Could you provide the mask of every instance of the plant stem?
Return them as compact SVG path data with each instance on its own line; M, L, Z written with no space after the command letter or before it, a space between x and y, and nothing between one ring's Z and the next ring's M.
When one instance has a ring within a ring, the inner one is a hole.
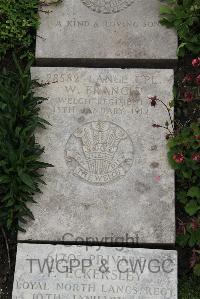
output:
M170 110L168 107L162 100L158 99L157 100L159 101L166 107L170 120L173 131L174 129L174 122L171 115Z
M3 227L1 227L1 230L5 241L7 254L9 268L11 271L11 264L10 253L9 246L7 238L5 231Z

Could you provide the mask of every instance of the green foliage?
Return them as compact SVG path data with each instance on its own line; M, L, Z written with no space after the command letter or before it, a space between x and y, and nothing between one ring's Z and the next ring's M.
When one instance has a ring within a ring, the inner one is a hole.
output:
M177 132L168 135L169 140L168 144L169 148L168 158L171 165L176 171L176 197L178 210L177 221L177 243L182 247L191 247L190 262L190 269L192 269L195 275L200 276L200 184L200 147L199 98L199 86L200 82L199 65L200 67L199 57L196 57L191 64L194 68L189 74L186 67L182 70L181 67L177 74L180 79L176 80L176 86L174 90L175 119ZM183 57L187 55L193 55L198 56L200 52L200 0L160 0L166 4L161 7L161 24L170 28L174 28L177 32L179 40L179 45L177 53L178 57ZM199 292L193 296L187 292L186 297L183 292L180 297L184 299L189 298L199 298Z
M168 155L170 164L176 171L177 182L176 197L183 209L185 214L185 221L178 224L178 228L177 243L182 247L188 246L193 248L199 248L200 242L200 184L199 186L200 178L200 123L193 123L188 127L182 128L175 137L170 138L168 142L169 150ZM194 273L200 276L200 263L199 255L200 251L196 250L193 254L193 261L191 261L191 267L194 267ZM181 154L182 159L178 162L176 160L177 154Z
M197 263L194 267L194 273L195 275L200 277L200 262L198 265ZM200 253L200 252L199 251L199 253Z
M187 275L183 277L179 280L179 294L178 298L181 299L199 299L200 297L200 287L199 278L194 276L195 275Z
M20 54L21 57L27 57L29 58L33 56L31 48L35 40L34 30L36 30L39 24L39 17L37 13L38 6L39 0L1 0L0 3L0 61L8 51L13 49Z
M200 155L200 142L199 138L200 134L200 123L194 123L187 127L181 129L178 134L173 137L169 139L168 144L169 150L168 154L170 165L171 163L172 168L176 169L176 173L178 181L181 181L181 188L178 198L180 202L186 205L185 210L190 216L196 214L200 208L200 190L199 186L200 176L200 172L199 159L195 160L193 155ZM182 163L178 163L174 160L174 156L178 153L182 153L184 157L184 161ZM197 208L196 204L199 204L199 207Z
M189 53L195 54L199 54L200 50L200 0L164 0L168 4L162 6L160 10L162 17L160 23L170 28L175 28L177 32L179 38L180 44L178 50L178 55L182 57L186 54Z
M8 72L4 71L0 76L0 225L9 230L14 228L21 229L20 225L27 222L27 218L34 218L32 213L27 205L29 202L35 203L33 196L36 192L40 192L39 185L43 183L41 169L52 166L40 161L40 157L44 150L35 140L34 132L38 128L44 128L47 123L45 120L39 117L40 105L45 99L35 96L32 90L32 83L29 72L30 64L23 72L17 64L17 72Z

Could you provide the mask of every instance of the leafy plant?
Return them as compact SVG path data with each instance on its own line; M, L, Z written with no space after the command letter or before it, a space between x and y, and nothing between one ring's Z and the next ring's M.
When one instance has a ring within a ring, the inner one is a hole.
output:
M176 127L175 134L168 140L169 151L168 155L171 166L176 170L176 199L179 210L177 222L177 244L183 248L190 248L189 270L192 269L195 275L200 276L200 184L199 186L200 178L200 124L199 120L200 114L199 96L200 76L199 70L200 64L200 56L192 60L192 70L189 66L189 73L186 67L178 73L174 97L175 107Z
M39 116L40 104L46 99L35 96L32 90L32 85L34 84L31 80L29 72L30 64L23 72L15 59L17 67L16 72L4 71L0 76L0 226L8 230L17 229L21 229L21 224L27 222L27 218L34 218L32 213L27 205L30 202L35 203L33 197L35 193L40 192L40 183L44 184L42 177L41 169L52 166L39 160L44 150L36 141L34 135L36 128L41 128L45 129L46 121Z
M180 130L179 133L168 141L169 151L168 155L171 166L176 170L177 185L176 198L184 211L183 221L179 219L177 229L177 243L182 247L188 246L193 248L190 264L193 269L195 274L200 276L200 184L199 186L200 178L200 123L192 123L191 125Z
M194 276L195 275L189 275L191 276L185 275L179 281L179 294L178 298L181 299L199 299L200 289L199 278Z
M174 121L171 107L174 103L174 101L170 102L168 106L161 100L154 96L149 98L152 108L161 103L166 109L169 116L169 121L166 121L165 124L153 124L153 127L158 128L164 128L167 132L166 137L168 141L168 157L171 167L176 170L176 199L181 209L181 213L180 218L177 219L177 243L182 247L191 247L190 267L193 269L195 274L200 276L200 184L199 186L200 178L200 121L192 122L191 120L183 121ZM198 83L199 73L191 74L187 75L181 80L184 88L184 92L180 91L176 93L175 102L179 104L180 111L186 104L189 108L194 101L198 103L192 106L195 112L190 114L194 117L199 105L194 91ZM192 88L193 92L192 96L180 98L181 94L185 95L186 92L188 96L188 88ZM200 60L198 57L197 61L200 65ZM194 59L192 64L194 64Z
M162 2L166 2L167 5L163 5L160 10L161 14L161 18L160 23L170 28L175 28L177 32L180 41L178 49L178 56L182 57L186 54L190 53L195 54L199 54L200 50L200 0L165 0Z
M39 22L39 17L37 13L38 8L39 0L1 0L0 3L0 61L8 51L13 49L19 53L21 57L33 57L32 49L31 48L35 40L35 36L34 31L38 28Z

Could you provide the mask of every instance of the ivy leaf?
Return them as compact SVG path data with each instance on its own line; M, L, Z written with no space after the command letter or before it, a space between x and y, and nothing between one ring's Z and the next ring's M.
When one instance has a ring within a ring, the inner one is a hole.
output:
M200 205L198 205L198 204L195 200L191 200L185 207L185 211L191 216L192 216L197 213L200 209Z
M176 237L176 241L181 247L185 247L187 244L190 237L189 234L185 234L183 235L179 235Z
M198 198L199 200L200 196L200 188L196 186L192 186L194 187L191 187L188 191L187 195L190 197L194 198Z
M187 200L187 195L186 191L181 191L179 192L178 192L177 196L177 200L184 204L186 204Z

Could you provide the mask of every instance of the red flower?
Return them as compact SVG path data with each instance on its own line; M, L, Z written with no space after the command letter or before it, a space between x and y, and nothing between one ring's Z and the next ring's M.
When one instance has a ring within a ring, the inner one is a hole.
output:
M184 94L184 98L186 102L191 102L193 99L193 93L189 91L186 91Z
M192 63L193 67L200 67L200 57L196 57L198 58L192 60Z
M153 97L149 97L149 99L151 102L151 106L154 107L156 106L158 98L156 97L158 96L151 96Z
M183 154L182 153L178 153L173 155L173 159L176 163L180 164L184 162L185 160L185 158Z
M191 74L187 74L184 78L182 82L184 83L185 82L192 82L193 80L193 75Z
M195 161L200 162L200 153L193 153L192 156L192 160Z
M196 79L197 85L200 85L200 74L199 74Z
M195 138L198 140L200 140L200 135L196 135Z

